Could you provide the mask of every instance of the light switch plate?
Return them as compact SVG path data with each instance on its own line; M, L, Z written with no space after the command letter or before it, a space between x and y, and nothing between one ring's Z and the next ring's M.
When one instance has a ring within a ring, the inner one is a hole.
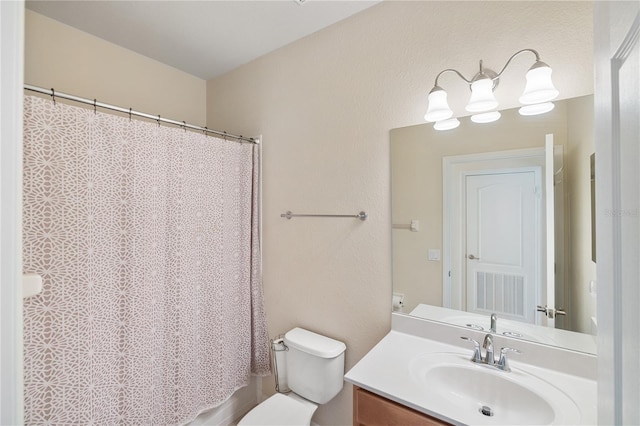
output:
M440 261L441 259L441 253L440 249L429 249L428 252L428 260L431 261Z

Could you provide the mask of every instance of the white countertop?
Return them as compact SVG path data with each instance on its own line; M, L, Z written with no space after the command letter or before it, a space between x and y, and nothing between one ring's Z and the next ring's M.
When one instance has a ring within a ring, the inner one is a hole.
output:
M441 403L434 405L425 389L425 384L413 377L410 366L413 360L430 353L451 353L458 358L462 356L471 358L472 349L445 343L392 330L345 375L345 380L362 388L429 415L454 424L500 424L498 417L481 417L469 422L469 416L452 406L448 407ZM515 361L515 355L510 362L513 372L497 372L497 374L519 374L532 375L552 385L567 396L574 402L579 413L577 424L593 424L597 423L596 408L596 384L595 380ZM453 328L454 334L458 330Z

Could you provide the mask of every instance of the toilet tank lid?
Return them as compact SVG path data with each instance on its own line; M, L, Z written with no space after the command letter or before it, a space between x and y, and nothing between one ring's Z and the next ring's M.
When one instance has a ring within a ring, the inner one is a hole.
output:
M292 347L315 356L326 358L333 358L338 356L346 350L346 345L342 342L330 338L301 328L294 328L286 333L284 339L287 346Z

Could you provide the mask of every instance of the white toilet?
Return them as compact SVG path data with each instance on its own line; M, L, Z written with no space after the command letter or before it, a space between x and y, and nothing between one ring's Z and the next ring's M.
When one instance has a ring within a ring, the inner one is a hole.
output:
M345 343L299 328L294 328L285 334L284 343L288 349L285 353L286 375L291 392L287 395L277 393L254 408L241 419L237 426L254 425L310 425L312 416L319 404L326 403L336 396L343 386Z

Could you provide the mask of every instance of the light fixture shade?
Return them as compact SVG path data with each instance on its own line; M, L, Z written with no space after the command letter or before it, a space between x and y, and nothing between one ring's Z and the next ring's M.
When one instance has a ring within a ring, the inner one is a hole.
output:
M453 113L447 102L447 93L440 86L435 86L428 95L428 108L424 117L426 121L435 122L448 119L448 118L452 117Z
M543 114L550 111L554 109L555 105L551 102L546 102L544 103L528 105L524 106L519 109L519 113L524 116L531 116L536 115Z
M472 122L477 123L488 123L496 121L501 117L501 113L498 111L493 111L489 112L478 114L473 115L470 117Z
M460 121L456 118L452 118L448 119L439 121L434 124L434 129L439 131L455 129L456 128L460 125Z
M493 81L489 78L483 78L472 82L471 87L471 96L469 102L466 107L466 110L470 112L482 112L489 111L496 108L499 105L493 93Z
M538 61L530 69L526 75L526 84L525 89L522 95L519 99L520 103L527 105L548 102L556 98L560 92L555 88L551 79L552 69L545 63Z

